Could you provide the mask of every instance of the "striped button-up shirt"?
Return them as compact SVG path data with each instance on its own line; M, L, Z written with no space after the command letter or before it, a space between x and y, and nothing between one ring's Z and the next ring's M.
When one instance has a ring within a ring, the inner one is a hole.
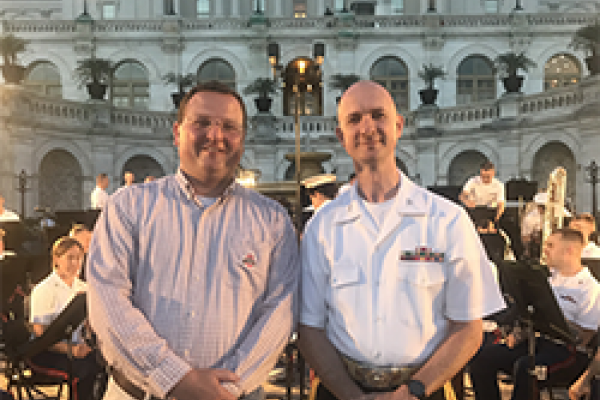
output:
M150 394L163 397L193 368L226 368L240 376L239 389L247 393L264 382L291 334L296 316L296 296L299 268L297 241L287 213L278 203L233 183L211 207L203 208L180 170L177 174L120 191L109 199L96 224L88 258L87 273L89 286L88 303L91 324L97 334L103 354L109 363Z

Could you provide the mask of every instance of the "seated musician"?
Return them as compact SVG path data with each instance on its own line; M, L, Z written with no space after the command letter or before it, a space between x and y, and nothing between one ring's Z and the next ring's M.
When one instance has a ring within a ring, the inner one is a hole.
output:
M491 209L495 209L495 215L492 222L496 227L504 211L505 203L505 191L504 184L495 177L495 168L493 163L487 161L481 165L479 175L470 178L465 184L459 197L461 201L469 210L472 215L474 210L481 207ZM482 222L474 221L476 225L488 226L488 222Z
M44 332L45 328L53 322L78 292L86 291L86 284L78 278L82 266L83 254L83 247L76 239L68 237L62 237L55 242L52 249L52 256L53 272L36 286L31 293L30 306L30 320L35 335L40 336ZM92 399L96 377L101 370L101 366L96 361L96 352L86 344L82 335L82 325L72 335L72 345L65 341L57 343L48 350L35 356L31 360L33 369L39 368L45 375L57 370L57 375L66 377L71 362L73 376L79 379L76 384L77 399L82 400ZM72 361L68 359L69 346L73 356Z
M584 241L584 247L581 256L584 259L600 259L600 247L594 242L590 240L590 236L596 231L596 225L594 217L588 213L581 213L572 218L569 224L570 228L580 231L582 233Z
M536 349L535 364L546 366L549 379L560 370L562 376L571 375L573 382L586 367L588 359L586 354L582 351L596 332L600 321L600 285L586 268L582 266L580 257L583 241L580 232L566 228L557 231L548 237L544 249L546 260L552 274L548 279L558 303L567 321L578 337L578 348L544 336L536 338ZM470 373L474 391L478 400L501 400L497 378L498 370L512 375L514 386L511 400L528 400L528 343L512 333L503 344L494 344L485 347L472 359Z

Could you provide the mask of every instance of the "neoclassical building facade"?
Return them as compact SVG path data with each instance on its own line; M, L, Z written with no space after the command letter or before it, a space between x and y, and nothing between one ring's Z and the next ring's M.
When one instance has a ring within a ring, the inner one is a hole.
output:
M568 169L567 192L578 211L591 211L591 190L586 169L600 151L600 77L588 75L584 54L569 47L574 30L600 20L600 1L502 0L391 0L366 1L310 0L99 0L0 1L1 34L12 34L30 41L18 60L27 70L22 85L0 84L0 189L9 207L20 211L20 185L25 184L25 214L31 217L35 206L66 210L87 208L96 174L107 173L111 178L110 192L119 187L123 171L132 170L140 182L148 175L160 176L176 170L178 162L170 128L177 115L170 95L177 88L163 79L166 74L193 75L197 81L218 79L241 91L256 78L274 76L267 53L268 44L277 43L280 51L279 63L285 68L301 60L312 66L314 44L323 44L325 50L318 85L300 96L294 95L292 85L285 85L274 97L270 114L258 114L251 95L244 97L251 117L242 168L260 172L259 187L269 187L293 178L293 164L285 155L294 151L294 111L298 100L302 150L330 154L322 168L344 180L354 167L335 137L336 90L330 88L333 74L352 74L381 83L390 91L407 123L397 147L398 165L412 178L424 186L462 185L486 158L496 164L500 179L525 178L545 186L550 172L558 165ZM115 66L105 101L93 101L73 77L78 61L92 56L111 60ZM523 52L537 64L527 72L521 94L506 95L494 63L497 56L510 51ZM425 64L439 65L448 75L435 83L439 93L436 107L422 107L418 92L426 86L417 74Z

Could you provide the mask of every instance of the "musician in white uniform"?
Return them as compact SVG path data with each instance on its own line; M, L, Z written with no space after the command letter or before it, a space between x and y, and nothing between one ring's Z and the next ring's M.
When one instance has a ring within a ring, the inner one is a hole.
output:
M570 227L581 232L584 240L584 247L581 256L584 259L600 259L600 247L594 242L590 240L590 235L596 231L596 223L594 217L588 213L582 213L577 215L570 221L569 226Z

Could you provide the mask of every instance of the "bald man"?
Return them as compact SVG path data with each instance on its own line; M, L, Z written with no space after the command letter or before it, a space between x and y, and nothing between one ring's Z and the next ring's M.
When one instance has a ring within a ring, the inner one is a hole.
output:
M468 216L462 208L416 185L396 167L396 146L401 135L404 121L389 93L382 86L370 81L360 81L345 92L338 106L338 125L336 135L353 161L357 179L353 186L315 214L307 226L302 242L301 316L299 330L299 348L322 381L317 391L317 400L335 399L344 400L375 397L402 399L444 399L442 386L460 370L478 349L482 339L482 317L502 309L504 305L486 253Z

